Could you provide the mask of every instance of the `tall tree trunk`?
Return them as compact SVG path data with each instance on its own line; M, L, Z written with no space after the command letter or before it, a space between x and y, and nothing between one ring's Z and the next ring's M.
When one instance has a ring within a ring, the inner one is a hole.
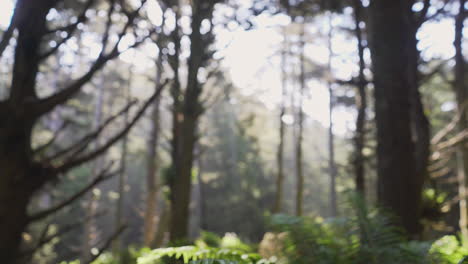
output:
M120 171L118 179L118 195L119 193L115 214L115 230L119 230L122 227L124 223L123 219L125 214L124 210L125 208L125 189L127 173L127 166L128 144L128 137L127 135L123 137L122 144L120 166ZM129 104L131 100L131 89L133 77L133 65L131 65L129 69L129 73L128 77L127 84L124 90L126 102L126 104ZM122 244L122 234L113 241L113 249L115 254L119 254L121 250ZM124 124L128 126L129 118L128 111L124 116Z
M409 53L408 44L412 32L411 23L408 17L408 0L402 0L387 1L383 0L373 0L370 5L371 24L370 29L371 37L370 41L374 76L377 135L378 145L377 149L378 169L378 200L381 205L390 210L399 218L399 224L411 235L417 234L420 230L419 225L421 193L421 185L417 176L414 161L415 146L412 139L411 118L411 82L409 74L410 70L407 57Z
M31 139L33 128L37 120L31 116L28 110L28 102L37 99L36 90L36 79L39 68L38 64L40 60L39 53L42 37L46 29L46 16L50 7L50 3L38 3L34 1L18 0L16 4L16 27L18 34L16 40L12 80L8 99L0 102L0 166L1 170L0 181L0 260L5 263L16 263L20 255L19 251L23 233L28 225L27 207L34 193L44 185L46 176L33 159L33 155L31 147Z
M333 131L333 116L334 100L334 96L332 84L332 70L333 48L332 44L333 30L333 26L332 21L333 15L330 11L329 18L329 23L328 46L328 51L329 53L327 69L328 73L328 78L327 82L329 94L329 124L328 135L329 139L328 142L329 162L330 184L330 217L337 217L337 199L336 186L337 170L335 162L334 134Z
M172 196L171 215L170 240L174 242L186 240L188 238L189 218L190 213L189 209L191 193L192 169L194 158L194 148L197 141L197 136L196 134L199 118L203 111L202 105L200 101L200 97L202 90L202 85L198 80L198 73L203 63L206 63L210 58L207 50L211 43L210 38L202 35L200 31L203 19L211 19L211 15L213 11L214 3L201 4L201 0L195 0L191 3L192 7L192 15L190 41L190 56L188 60L188 69L187 86L184 95L182 108L181 108L183 119L181 123L179 156L176 170L176 176L171 193Z
M300 40L300 74L299 78L300 86L299 98L298 115L298 131L296 145L296 192L296 216L302 216L303 212L304 181L303 168L303 136L304 116L303 105L304 93L306 84L305 75L305 25L303 22L301 25Z
M456 18L455 25L455 38L454 45L456 50L455 59L455 74L454 87L457 103L457 108L462 114L460 119L458 131L462 131L468 128L468 113L467 86L466 88L467 79L465 74L466 64L463 53L463 34L464 22L466 15L465 4L466 6L466 0L459 0L459 12ZM460 227L462 234L465 238L468 238L468 211L467 207L468 183L467 176L468 178L468 148L462 143L458 145L457 156L457 171L459 184L460 210Z
M411 0L406 9L408 13L408 17L412 18L408 38L408 44L409 46L407 50L408 66L408 76L410 84L411 121L412 127L412 136L415 148L413 160L415 164L414 187L413 191L418 195L413 198L418 206L415 209L417 220L418 222L421 213L422 193L423 184L428 174L427 168L429 163L430 149L430 124L424 110L423 100L420 90L420 73L418 69L420 54L417 48L418 42L416 35L421 24L418 20L416 15L412 10L412 4ZM422 231L422 227L420 226L411 235L418 235ZM426 17L421 17L423 21Z
M158 173L158 154L157 149L159 140L160 126L160 97L154 103L151 118L151 131L149 136L148 145L147 168L147 185L146 206L144 220L143 240L145 246L151 247L156 233L156 207L158 203L157 199L159 190ZM161 84L162 68L162 52L159 52L159 54L156 65L157 70L155 83L158 88Z
M360 24L363 21L362 14L363 9L361 0L354 0L353 3L354 8L355 30L355 35L357 40L357 44L359 60L359 71L357 88L356 99L356 105L358 110L356 122L356 130L354 138L355 151L353 163L355 178L356 191L364 197L366 192L365 179L365 159L363 151L365 145L366 133L366 129L365 127L366 121L367 99L366 80L364 72L366 67L365 63L364 54L365 47L363 41L363 35Z
M286 113L286 93L287 77L286 68L287 62L286 62L288 46L287 39L287 35L286 28L284 28L283 37L284 35L284 42L283 46L281 63L282 79L282 94L280 110L279 121L279 143L277 153L277 163L278 169L276 183L276 192L273 213L280 213L282 204L283 196L284 172L283 170L284 166L284 146L285 128L285 124L283 120Z
M86 215L86 219L90 219L84 223L84 231L83 236L81 258L81 262L86 263L91 257L91 249L93 245L97 240L97 235L96 224L93 218L96 214L98 205L98 200L99 198L96 193L93 191L88 194L87 200L85 205ZM96 87L97 91L94 108L94 113L93 130L99 128L102 122L103 114L104 93L104 89L105 85L101 76L99 85ZM102 167L101 165L102 159L96 159L92 165L92 174L90 178L94 177L98 174ZM99 141L100 140L96 139L94 148L97 149L99 146Z
M178 208L177 193L177 187L180 183L179 178L180 176L182 148L181 150L182 130L182 123L184 119L182 110L181 91L181 87L179 73L180 64L179 57L181 47L180 43L181 39L179 25L180 15L181 17L179 3L175 7L175 28L171 35L171 40L174 44L175 50L174 55L169 57L169 61L174 75L171 91L171 95L173 100L172 115L172 129L171 152L171 170L169 179L170 193L170 208L171 206L170 215L170 220L171 218L169 230L172 241L173 236L172 234L179 228L172 219L176 219L174 213Z

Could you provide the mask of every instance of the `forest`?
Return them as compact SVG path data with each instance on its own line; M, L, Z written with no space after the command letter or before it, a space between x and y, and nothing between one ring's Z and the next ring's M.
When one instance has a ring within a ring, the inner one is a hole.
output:
M0 0L0 263L13 264L460 264L468 263L468 54L467 0Z

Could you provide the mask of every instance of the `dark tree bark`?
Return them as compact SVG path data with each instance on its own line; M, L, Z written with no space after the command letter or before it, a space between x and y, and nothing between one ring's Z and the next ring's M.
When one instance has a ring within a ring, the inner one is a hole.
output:
M415 145L412 139L412 128L411 123L412 105L411 101L412 85L410 75L411 69L407 59L411 52L409 42L413 33L411 21L408 16L411 11L409 1L405 0L388 1L384 0L375 0L370 3L370 41L374 76L377 135L378 144L377 149L378 171L378 200L381 205L390 210L399 218L399 223L411 236L420 232L419 220L421 201L421 193L422 185L419 178L416 174L417 169L414 161Z
M415 185L418 187L413 190L420 193L421 193L423 185L428 173L427 168L429 163L430 149L430 123L425 113L422 98L420 91L420 73L418 69L420 58L420 54L417 48L418 42L416 36L417 32L425 19L426 14L429 3L427 2L421 13L415 13L411 10L412 6L412 0L406 7L411 25L408 37L408 72L410 84L411 121L412 123L412 136L415 146L414 156L415 168ZM421 204L421 196L418 196L416 202ZM419 214L415 216L419 218Z
M355 27L355 35L357 40L357 44L359 60L359 69L356 98L356 105L358 110L356 122L356 130L354 138L354 143L355 147L353 163L354 169L356 190L364 197L366 192L365 183L365 159L363 151L365 146L366 132L365 123L366 125L367 95L367 84L364 72L366 68L364 56L365 46L363 40L363 34L360 25L363 21L363 9L361 0L353 0Z
M177 193L176 189L177 189L176 185L179 185L179 178L181 166L180 167L182 151L181 146L183 114L181 104L182 106L182 97L179 73L180 64L179 57L181 46L180 47L181 34L179 26L180 14L180 8L178 4L172 8L175 8L176 17L175 24L175 28L171 35L171 40L174 44L174 48L175 50L174 55L169 57L170 65L173 71L174 76L171 89L171 95L173 100L172 113L172 129L171 152L171 160L172 160L169 184L171 190L170 195L171 208L170 215L171 223L170 221L169 231L172 237L173 229L177 229L180 227L174 226L172 219L174 219L174 208L178 206L176 199Z
M178 141L173 143L177 153L177 160L172 159L175 173L171 187L171 211L170 240L173 242L182 242L188 238L189 208L191 193L192 170L194 159L194 148L198 138L196 133L198 124L199 117L203 112L203 106L200 98L203 85L199 82L198 77L199 70L207 64L211 58L211 53L210 49L214 38L212 31L212 24L210 31L205 34L200 33L202 21L206 19L211 23L213 9L218 0L200 1L202 0L195 0L191 1L192 15L190 41L190 56L188 60L188 69L187 86L184 92L180 107L180 112L178 112L177 125L180 130L175 132L173 140Z
M42 36L46 30L46 16L51 4L37 3L33 1L18 1L16 15L18 20L17 24L18 36L13 69L13 78L10 90L9 100L5 102L0 102L0 167L2 171L0 178L0 258L7 263L14 263L14 259L19 255L18 251L21 240L21 234L25 229L28 223L27 207L34 192L40 189L45 184L45 175L41 175L41 169L34 178L30 178L38 164L33 163L31 144L32 130L36 120L27 115L25 98L32 100L36 99L35 82L38 70L39 52Z

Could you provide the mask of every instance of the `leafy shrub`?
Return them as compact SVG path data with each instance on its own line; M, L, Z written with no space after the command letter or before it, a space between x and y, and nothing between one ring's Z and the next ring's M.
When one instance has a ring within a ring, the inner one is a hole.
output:
M462 262L461 263L462 259L468 257L468 245L461 242L454 236L444 236L433 243L430 252L438 256L439 263L443 264L447 264L468 263L468 261Z

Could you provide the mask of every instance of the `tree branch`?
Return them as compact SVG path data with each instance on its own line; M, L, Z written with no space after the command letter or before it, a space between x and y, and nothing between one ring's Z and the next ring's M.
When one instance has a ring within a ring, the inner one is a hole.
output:
M45 159L41 162L50 162L63 156L69 154L67 153L73 152L72 156L77 155L84 151L91 141L100 135L105 128L109 125L117 118L123 115L130 110L130 108L137 102L136 100L129 103L120 111L114 115L110 117L99 127L93 132L86 135L72 145L56 153L52 156Z
M452 58L445 60L441 62L430 72L422 75L420 79L420 84L423 84L428 81L434 76L439 73L444 69L444 66L446 66L447 62L451 60Z
M146 110L158 96L160 96L161 92L167 84L168 80L167 79L163 85L154 92L150 99L149 98L136 114L133 118L122 130L109 140L103 145L99 147L95 150L78 158L69 160L60 166L55 169L59 173L64 173L75 167L79 166L89 161L94 159L103 154L113 145L127 134L140 118L142 117Z
M106 48L107 48L110 31L110 29L112 25L112 15L115 9L115 0L110 0L110 4L107 16L107 19L103 36L101 41L102 47L99 57L104 56ZM127 25L129 21L131 23L133 22L129 20L127 23ZM125 31L126 31L126 29L122 30Z
M449 124L442 129L432 138L431 143L433 145L439 144L442 140L444 138L452 131L457 127L457 125L460 121L464 111L468 104L467 100L461 107L457 112L457 113L453 118Z
M111 244L115 239L117 239L126 228L126 226L121 226L112 234L98 250L98 254L94 255L88 260L83 263L85 264L90 264L100 256Z
M468 129L466 129L458 133L453 137L450 139L440 143L436 145L437 150L439 151L442 149L449 148L461 143L465 141L468 137Z
M62 131L70 124L69 121L65 120L57 131L55 131L51 139L46 143L40 146L34 150L33 151L34 154L38 154L44 151L52 145L56 140Z
M63 104L81 90L82 86L89 82L97 72L103 68L107 63L109 61L116 58L122 53L129 49L138 47L141 44L154 33L154 30L140 40L136 42L127 49L123 51L119 52L118 47L128 28L132 25L134 20L138 15L139 12L146 0L143 0L140 7L132 13L119 35L117 41L109 54L104 54L104 48L108 44L102 43L103 48L99 56L87 72L81 77L73 82L61 91L46 98L40 100L31 107L33 114L38 117L51 111L58 105ZM103 36L103 41L107 42L107 38Z
M445 9L447 6L452 0L445 0L444 5L440 8L433 14L429 16L428 17L426 13L426 16L418 22L420 23L419 26L420 26L425 22L434 19L441 14L443 14L445 11L446 13Z
M22 253L21 254L22 257L29 257L33 255L34 253L40 249L46 244L50 242L54 239L62 236L74 230L92 219L97 218L106 214L108 212L105 210L97 213L93 215L89 216L82 220L80 220L74 223L66 225L61 228L55 233L51 235L47 236L48 229L50 225L50 224L47 225L41 233L39 237L38 242L35 247Z
M426 20L427 14L430 7L431 6L430 1L431 0L424 0L423 3L423 7L421 11L417 13L415 18L416 28L419 28Z
M31 222L37 221L54 213L55 213L80 198L89 191L101 182L106 180L110 178L119 173L119 171L111 173L108 172L110 169L113 163L109 163L111 164L108 166L99 173L97 177L94 178L91 182L76 193L63 201L52 207L36 213L28 217L28 221Z
M0 60L1 58L3 53L8 46L10 40L13 35L14 31L16 27L16 19L18 15L18 9L15 8L15 10L11 19L9 26L2 36L2 38L0 42Z
M78 25L81 23L83 23L87 21L86 12L94 5L95 1L96 0L88 0L85 4L84 9L80 15L78 17L76 22L67 26L49 31L48 33L51 33L59 31L66 32L67 36L58 42L57 45L50 50L39 56L41 61L46 59L57 52L59 48L71 38L76 30Z

